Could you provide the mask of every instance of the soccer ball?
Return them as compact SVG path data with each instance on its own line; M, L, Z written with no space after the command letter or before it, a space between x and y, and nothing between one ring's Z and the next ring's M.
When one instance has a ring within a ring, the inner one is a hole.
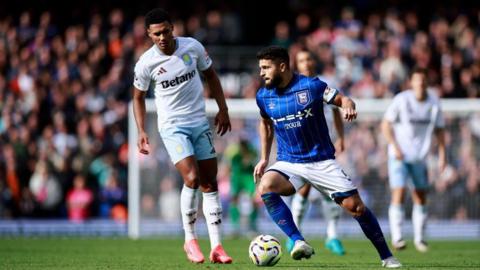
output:
M258 266L272 266L276 264L280 259L282 255L281 245L279 241L274 237L270 235L260 235L251 241L249 248L249 255L254 264Z

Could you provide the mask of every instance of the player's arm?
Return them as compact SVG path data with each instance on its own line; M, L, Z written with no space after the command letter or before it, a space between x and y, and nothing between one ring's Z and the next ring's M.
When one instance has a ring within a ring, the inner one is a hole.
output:
M393 101L387 109L383 118L381 125L381 131L385 137L388 143L393 147L395 158L398 160L403 160L404 157L400 147L396 139L393 127L393 123L399 120L400 110L402 106L401 98L397 95L393 100Z
M137 146L140 153L145 154L149 154L149 141L147 133L145 131L145 124L146 108L145 101L146 91L142 91L134 87L133 94L133 108L134 116L138 132L138 137Z
M227 131L231 131L231 126L228 111L228 109L223 91L220 81L215 71L212 67L210 67L203 71L202 72L211 92L212 97L216 100L219 110L215 118L215 125L217 128L217 134L224 135Z
M344 119L348 121L352 121L357 118L356 106L352 99L339 93L338 90L334 90L337 91L333 99L330 103L335 105L343 109L344 113Z
M256 184L263 175L266 168L269 162L269 158L274 135L273 123L270 119L262 117L259 124L259 129L261 148L260 156L260 160L255 167L254 172L254 177Z
M341 114L338 108L332 107L333 115L334 125L336 132L338 138L335 147L336 145L336 150L339 152L343 152L345 148L344 141L344 128L343 121L341 115Z
M395 136L392 124L389 120L385 119L383 119L381 125L381 130L387 141L390 145L392 145L394 150L396 159L399 160L403 160L403 154L399 145L395 138Z
M445 136L445 132L444 128L437 128L434 130L438 145L439 168L442 173L445 168L447 163L446 152Z

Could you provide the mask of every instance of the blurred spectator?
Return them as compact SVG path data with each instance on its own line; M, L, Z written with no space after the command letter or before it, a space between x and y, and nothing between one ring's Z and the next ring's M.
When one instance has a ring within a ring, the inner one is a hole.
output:
M192 37L196 39L200 42L202 43L206 41L207 34L207 30L201 25L201 21L198 15L193 15L187 20L186 29L187 35Z
M30 189L34 197L35 201L39 208L38 212L40 216L45 217L53 217L57 215L58 208L59 204L62 199L62 190L57 178L50 172L49 165L44 161L39 161L36 166L35 172L33 174L30 180Z
M173 178L169 176L165 176L160 182L160 195L158 200L158 204L160 213L160 216L163 220L171 222L180 220L180 207L179 202L180 194L179 190L175 186L175 182Z
M276 23L275 28L275 35L272 41L271 40L271 45L275 45L280 46L285 48L289 48L289 47L293 42L293 41L290 36L290 28L289 24L285 21L280 21Z
M257 231L257 226L258 206L256 201L255 184L253 177L253 173L257 160L257 150L250 144L246 138L242 138L236 143L230 144L225 150L224 156L227 160L230 170L230 193L229 216L233 226L234 234L238 235L242 235L241 216L241 210L240 208L242 203L240 199L243 192L249 199L250 207L250 211L248 214L248 224L247 231L253 233Z
M386 85L389 89L395 93L399 92L402 87L402 84L405 80L407 76L407 72L400 58L401 55L400 50L400 45L399 40L391 38L388 42L387 46L385 49L385 56L384 60L380 64L380 81Z
M301 14L298 14L295 20L295 28L292 35L293 39L296 40L305 38L311 31L311 18L308 14L304 13L299 13Z
M114 210L113 210L116 206L121 205L126 205L126 194L124 190L120 187L117 175L116 173L110 173L106 180L105 184L101 186L100 191L100 216L106 218L110 217L114 214ZM118 206L116 211L119 211Z
M79 174L80 175L76 175L73 181L73 188L67 193L66 200L68 212L68 216L71 221L76 222L81 222L86 220L90 215L90 206L93 201L93 194L91 190L86 187L86 180L84 176Z
M223 23L223 19L221 13L217 10L212 10L207 13L206 20L206 35L205 44L209 45L213 44L217 44L217 45L222 43L224 39L224 32L222 28Z
M130 97L133 63L151 44L145 33L144 19L139 9L112 8L88 10L86 17L68 16L78 11L72 8L72 13L47 5L42 13L32 9L0 18L0 217L62 216L57 208L66 208L66 191L71 188L75 175L82 174L91 185L93 196L91 215L109 217L114 211L119 219L126 216L127 170L127 103ZM382 12L343 6L335 3L328 5L307 4L293 1L287 17L280 13L271 24L252 24L251 18L265 11L259 9L252 11L245 2L245 8L229 2L194 9L186 15L180 10L174 13L175 34L194 37L213 46L209 51L216 65L220 66L219 75L231 98L253 98L260 85L253 45L271 43L297 50L306 46L320 61L319 74L333 85L358 98L387 98L405 87L405 75L414 65L428 67L430 83L442 97L480 98L480 20L478 7L466 9L464 13L448 13L442 4L427 2L435 16L424 16L414 8L400 7ZM478 199L480 158L478 116L452 122L451 147L455 179L437 184L439 190L466 195L474 202ZM378 131L374 123L348 126L348 137L355 150L344 158L360 180L378 176L380 188L385 182L385 164L381 164L382 140L377 138ZM170 169L164 151L141 161L150 170L162 169L161 180ZM454 203L463 207L448 212L453 215L479 218L478 210L457 196ZM144 205L151 207L152 216L158 216L157 202L158 194L150 194L144 198ZM158 190L158 180L147 173L142 181L149 190ZM105 203L119 194L123 194L117 204ZM365 164L364 153L374 165ZM112 177L116 179L114 184L107 184Z

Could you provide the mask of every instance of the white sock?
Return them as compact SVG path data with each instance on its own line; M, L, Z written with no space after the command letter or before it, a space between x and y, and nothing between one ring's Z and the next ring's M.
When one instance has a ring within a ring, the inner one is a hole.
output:
M390 229L392 241L393 243L397 242L402 239L402 225L404 218L404 211L402 206L400 205L390 205L388 213L389 217Z
M184 185L181 192L180 201L181 213L186 242L193 239L197 238L195 231L195 223L197 218L198 204L198 189L193 189L188 187Z
M300 230L300 226L303 220L304 215L308 206L307 201L308 203L308 198L304 197L297 192L293 196L291 203L291 210L294 222L298 229Z
M333 201L329 199L326 199L322 200L322 208L324 217L327 222L327 239L331 239L336 238L338 237L337 230L338 223L340 216L341 210L339 206Z
M222 207L219 198L218 192L203 193L203 211L206 221L210 239L211 249L214 249L217 245L221 244L221 233L222 211Z
M427 209L425 205L414 204L413 206L412 213L412 219L414 234L414 240L416 243L420 242L424 240L424 232L426 224L427 216Z

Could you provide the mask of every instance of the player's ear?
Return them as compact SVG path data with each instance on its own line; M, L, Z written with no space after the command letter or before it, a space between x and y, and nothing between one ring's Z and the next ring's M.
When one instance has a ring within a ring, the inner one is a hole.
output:
M281 62L279 65L280 70L281 72L285 72L287 70L287 66L285 62Z

